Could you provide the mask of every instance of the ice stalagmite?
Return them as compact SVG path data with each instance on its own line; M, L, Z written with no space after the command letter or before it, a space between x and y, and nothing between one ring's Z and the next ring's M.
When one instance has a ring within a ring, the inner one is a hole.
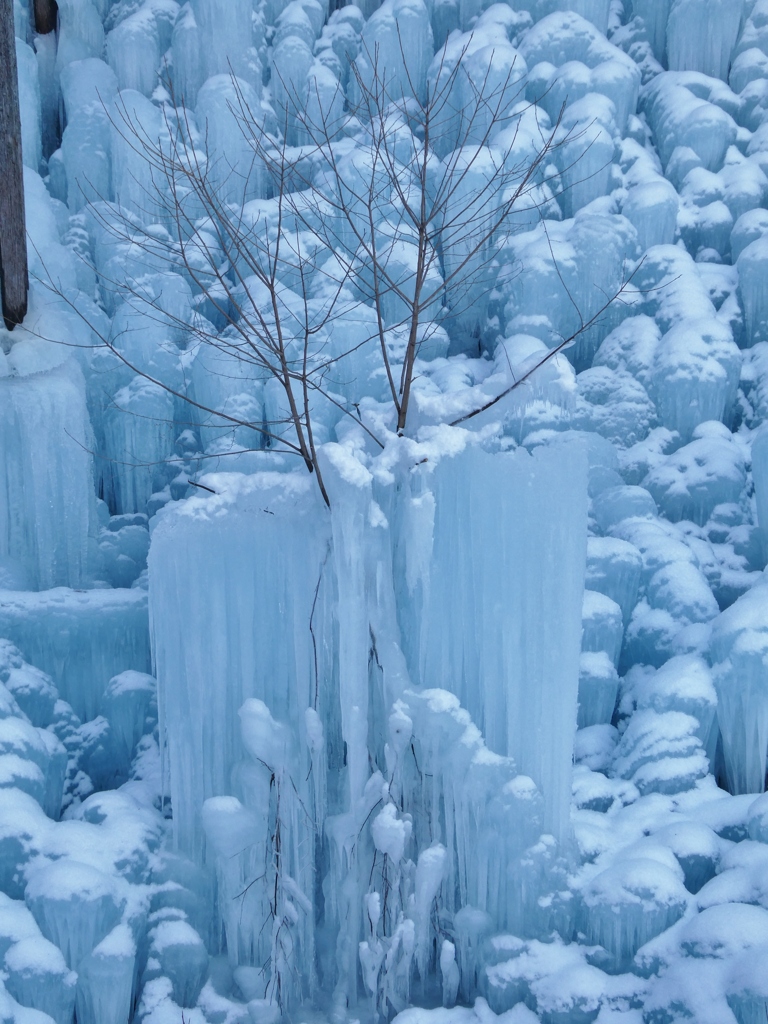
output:
M209 853L216 866L220 913L223 921L230 963L257 991L266 992L269 1004L281 998L284 1005L311 994L315 989L313 905L316 839L313 833L321 820L311 813L312 800L308 797L303 757L287 724L274 720L263 700L248 698L239 710L241 741L246 755L233 771L233 783L243 799L233 796L212 797L204 802L202 816ZM322 741L315 724L309 727L315 754ZM312 771L319 772L324 767L313 757ZM322 815L322 805L315 804L316 812ZM272 963L268 972L263 965Z
M146 721L155 698L155 680L149 675L132 670L127 670L110 680L104 694L100 710L110 723L114 747L115 760L126 778L139 741L144 733Z
M75 212L90 202L111 199L110 180L111 159L109 105L117 90L117 82L114 71L94 54L86 54L62 70L61 75L62 92L67 114L67 123L61 138L61 148L59 152L63 166L66 191L58 197L66 201L71 211Z
M160 222L164 206L157 196L162 187L162 176L153 165L151 155L160 146L162 135L168 135L161 111L139 92L126 88L119 92L107 111L110 120L112 194L116 203L144 222Z
M157 80L157 71L160 64L161 51L156 19L150 6L145 5L126 18L122 19L108 35L106 43L107 55L110 65L115 71L120 88L135 90L145 95L151 95Z

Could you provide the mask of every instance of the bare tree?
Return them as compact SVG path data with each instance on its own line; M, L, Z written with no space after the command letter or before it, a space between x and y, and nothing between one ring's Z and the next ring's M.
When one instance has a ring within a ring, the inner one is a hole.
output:
M11 330L24 319L27 307L28 276L21 134L16 54L13 0L0 0L0 127L0 289L2 301L2 313L7 329Z
M423 98L408 72L404 40L398 40L406 82L388 76L379 51L365 50L352 67L354 101L347 112L361 123L362 159L351 169L338 142L344 126L334 112L339 96L323 97L316 83L304 100L293 97L298 133L318 153L320 169L311 177L298 171L304 216L309 209L344 273L353 276L360 297L376 311L377 336L399 434L406 429L416 362L421 347L440 322L447 319L456 331L470 331L465 313L493 286L498 242L518 211L546 206L548 182L555 186L556 175L548 161L561 142L559 119L553 126L536 121L539 137L534 151L522 159L515 154L524 117L536 109L530 104L518 105L524 90L514 63L493 80L492 61L478 82L464 68L469 42L449 61L447 47L442 49ZM274 166L269 150L257 136L255 150L268 168ZM248 109L240 106L244 128L251 122ZM399 334L405 345L393 347L387 339Z
M300 95L273 70L274 111L265 110L245 84L232 75L229 99L215 120L229 120L229 148L219 152L211 136L221 125L197 122L167 82L167 101L151 124L123 101L110 114L116 137L143 170L128 182L134 214L115 204L95 204L94 214L117 241L144 254L148 263L180 272L197 292L195 315L173 312L139 280L101 280L99 284L213 353L212 372L248 377L264 386L266 414L208 403L190 391L167 384L127 353L118 336L101 338L133 372L149 378L213 422L256 430L264 447L298 456L316 477L324 501L329 501L319 464L317 426L323 404L354 418L377 446L385 441L359 411L366 385L360 378L373 357L385 377L394 431L406 432L420 350L447 324L459 348L480 350L482 329L478 314L498 275L503 243L510 235L550 212L561 181L551 157L571 136L522 99L522 78L513 63L499 72L492 61L479 77L466 71L467 46L452 55L445 46L434 64L425 90L409 78L404 40L400 40L402 74L391 77L378 51L364 51L352 62L347 96L338 81L309 76L307 90ZM575 339L575 334L543 356L542 364Z

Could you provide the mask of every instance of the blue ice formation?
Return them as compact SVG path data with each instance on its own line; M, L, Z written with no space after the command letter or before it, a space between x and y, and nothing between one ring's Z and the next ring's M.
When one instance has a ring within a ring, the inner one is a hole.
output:
M768 0L382 0L59 0L56 32L35 34L32 0L13 0L31 288L25 321L0 340L0 1018L18 1024L261 1024L392 1020L410 1024L757 1024L768 1013L768 577ZM250 357L255 321L267 335L279 322L324 387L307 394L320 477L289 455L291 408L278 379ZM431 226L408 422L397 430L387 369L400 380L421 250L403 223L423 157L432 196L455 175L440 222ZM415 112L443 87L448 98L426 150ZM253 136L282 149L289 172L280 191ZM512 169L530 174L520 196L497 195L492 183ZM373 124L360 101L384 80L386 115ZM264 292L265 253L279 247L274 296ZM187 190L190 161L203 171L211 200ZM372 247L391 286L374 302L379 280ZM329 125L324 150L307 125Z

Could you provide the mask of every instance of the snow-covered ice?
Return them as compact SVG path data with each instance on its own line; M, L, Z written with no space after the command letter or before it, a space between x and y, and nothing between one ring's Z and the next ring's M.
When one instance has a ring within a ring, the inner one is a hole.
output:
M56 31L36 34L33 0L13 0L31 291L25 322L0 334L0 1019L12 1024L468 1024L757 1024L768 1013L768 576L768 2L756 0L258 0L59 0ZM442 193L449 197L419 240L417 209ZM396 424L400 376L411 385L406 426ZM443 103L428 131L419 115L444 89Z

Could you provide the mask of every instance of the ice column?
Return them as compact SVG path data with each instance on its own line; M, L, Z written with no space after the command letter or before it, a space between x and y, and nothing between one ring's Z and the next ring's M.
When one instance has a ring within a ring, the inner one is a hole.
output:
M261 72L255 52L251 50L253 39L253 9L249 0L192 0L191 5L200 34L201 45L200 50L205 78L216 75L236 75L255 87L260 85Z
M768 545L768 428L763 426L755 432L752 443L752 467L758 524L762 533L764 545Z
M313 932L315 921L311 900L316 888L315 867L316 823L310 812L306 757L297 747L295 733L273 718L263 701L250 697L239 710L242 744L247 755L232 774L245 803L234 797L214 797L206 801L202 816L207 839L216 854L220 909L225 922L229 960L254 973L269 959L270 971L264 973L261 988L272 1003L277 995L285 1003L307 997L313 986L314 941ZM272 927L264 927L264 920L272 920Z
M115 72L121 89L134 89L149 97L157 84L161 53L156 20L149 5L145 5L118 23L107 37L106 46L108 61Z
M61 86L67 121L61 140L61 156L66 173L66 200L71 212L76 212L88 203L111 199L111 128L107 109L117 90L115 73L102 61L94 57L76 61L61 71Z
M174 433L174 399L163 387L137 375L128 385L117 392L105 415L105 447L111 458L103 467L105 499L117 513L143 512L153 491L162 489L167 479L168 466L165 461L172 449Z
M130 1018L135 968L135 945L129 926L120 923L78 964L77 1020L83 1024L127 1024Z
M492 454L469 446L460 454L442 460L425 484L432 488L435 502L434 537L428 584L424 591L418 671L422 685L453 690L481 729L491 750L513 757L519 769L532 777L543 793L543 826L561 839L568 832L571 752L576 723L582 604L586 560L587 504L586 457L576 442L534 452Z
M498 180L502 154L489 148L468 145L449 159L451 183L445 216L447 224L441 235L446 277L451 282L446 289L455 334L466 334L468 346L475 342L483 322L487 301L489 281L487 267L494 240L488 237L496 219L501 198L494 182Z
M41 155L41 102L37 60L34 51L25 43L17 38L16 46L19 92L19 102L21 119L23 160L26 165L37 171L40 163Z
M158 168L162 137L167 134L160 109L138 91L124 88L116 97L110 110L111 170L112 191L116 203L142 221L151 223L160 221L167 210L167 203L161 194L165 176Z
M395 102L414 94L423 100L425 94L427 71L434 52L433 38L429 14L423 0L386 0L366 23L362 35L361 52L356 61L358 71L366 88L371 88L374 75L374 64L386 87L388 94ZM352 89L353 95L358 91L353 84Z
M717 715L721 733L728 788L733 794L761 792L765 789L766 761L768 749L768 633L766 613L768 609L768 590L763 583L746 592L714 621L709 652L713 668L713 679L718 699Z
M666 34L670 3L670 0L632 0L630 7L631 15L642 17L656 59L664 65L666 61Z
M328 477L335 486L332 492L333 512L333 558L338 591L339 653L339 688L342 734L347 745L347 755L350 803L351 807L360 799L369 774L368 737L368 672L369 624L366 596L365 549L366 543L365 526L370 498L371 476L367 469L352 457L346 457L340 445L328 445L331 458Z
M202 848L200 809L205 799L231 794L231 773L239 752L238 710L249 697L263 700L274 717L302 738L306 711L323 699L322 683L331 672L324 672L322 625L318 619L323 602L318 590L328 550L330 526L310 475L299 473L258 473L247 478L237 474L207 477L207 484L220 494L194 499L160 513L149 555L150 613L158 688L159 711L167 737L176 842L195 856ZM315 652L320 671L315 675Z
M146 672L150 666L146 591L139 589L96 589L83 591L56 588L44 593L0 591L0 636L10 639L32 664L51 675L55 680L61 697L70 703L78 716L87 722L101 712L104 693L113 677L127 669Z
M219 202L240 202L260 196L263 188L263 169L248 138L248 126L244 121L257 120L260 108L258 94L242 79L233 80L232 74L219 74L208 79L197 96L196 112L197 124L207 143L208 173L215 188ZM254 124L254 135L261 129Z
M90 451L92 446L82 375L73 361L47 369L45 361L61 362L61 350L43 351L44 342L27 338L13 347L9 361L16 374L3 376L0 364L0 556L8 556L23 563L38 590L61 585L79 587L87 580L89 536L95 512Z
M439 841L448 850L447 883L444 898L447 909L456 914L459 962L466 961L465 938L470 915L491 916L498 927L516 929L521 926L520 876L509 868L539 834L540 797L531 779L517 774L512 759L491 754L468 714L454 695L443 690L431 689L419 692L405 691L403 700L395 704L395 713L413 727L408 738L418 755L418 765L428 783L422 785L413 774L408 775L405 757L392 773L401 786L406 809L411 813L417 848L426 848ZM466 985L470 979L464 976L461 984Z
M695 71L726 80L732 51L737 39L743 7L743 0L673 0L667 26L667 47L670 70Z
M175 95L179 103L183 103L190 108L194 105L198 91L203 81L203 71L200 58L200 32L191 6L187 3L181 9L174 26L172 40L172 71Z

